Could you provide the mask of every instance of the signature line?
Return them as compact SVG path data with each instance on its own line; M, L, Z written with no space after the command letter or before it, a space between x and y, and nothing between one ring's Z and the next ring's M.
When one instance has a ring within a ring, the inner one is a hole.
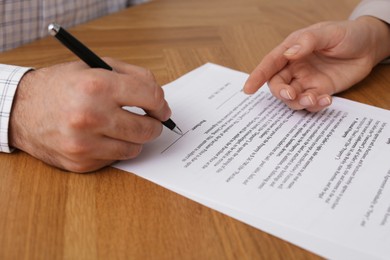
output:
M189 130L183 134L177 139L166 148L160 153L162 154L175 144L177 142L189 132Z
M221 107L227 102L230 100L236 95L241 92L243 91L241 90L235 93L221 104L216 108L217 110Z

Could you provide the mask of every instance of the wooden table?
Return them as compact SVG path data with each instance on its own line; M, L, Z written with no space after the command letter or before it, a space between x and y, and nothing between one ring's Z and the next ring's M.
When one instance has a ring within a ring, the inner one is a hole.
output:
M313 254L185 198L131 174L109 167L92 174L78 174L62 171L49 166L22 152L16 152L11 154L0 154L0 259L258 259L314 259L319 258ZM283 0L160 0L139 6L72 28L70 31L102 56L109 56L151 69L161 85L207 62L212 62L243 71L250 72L264 55L292 31L322 20L340 20L346 18L358 0L330 0L326 1L304 0L299 1ZM41 67L76 59L54 39L48 37L28 45L0 54L0 63ZM390 66L378 66L368 78L341 96L390 110Z

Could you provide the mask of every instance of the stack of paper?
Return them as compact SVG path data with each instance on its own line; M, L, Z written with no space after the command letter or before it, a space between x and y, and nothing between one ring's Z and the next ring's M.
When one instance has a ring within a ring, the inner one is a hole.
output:
M320 112L293 111L272 96L266 86L253 95L245 95L242 90L247 74L212 64L206 64L164 87L166 97L174 114L174 120L185 133L182 137L165 128L161 137L145 146L141 155L136 159L118 163L115 167L131 172L203 204L327 258L338 259L390 259L390 111L335 97L331 106Z

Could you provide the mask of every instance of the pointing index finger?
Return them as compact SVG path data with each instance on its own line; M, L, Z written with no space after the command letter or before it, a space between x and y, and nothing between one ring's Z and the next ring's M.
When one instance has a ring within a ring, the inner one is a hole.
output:
M287 65L288 59L282 54L286 51L286 47L282 44L281 44L275 48L268 54L264 57L260 63L249 76L244 86L244 92L248 94L252 94L255 92L263 85L268 81L277 73Z

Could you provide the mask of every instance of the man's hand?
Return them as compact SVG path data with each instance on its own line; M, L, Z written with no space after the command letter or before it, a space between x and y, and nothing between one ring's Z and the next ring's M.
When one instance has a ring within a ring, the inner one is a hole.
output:
M76 172L87 172L96 170L118 160L126 160L137 156L140 152L143 144L154 139L159 136L162 130L161 121L167 120L171 114L162 89L156 82L151 72L142 68L134 66L110 59L105 59L113 68L115 72L99 69L92 69L80 61L62 64L29 72L23 78L18 87L13 106L10 123L10 145L24 151L45 162L60 168ZM149 114L145 116L134 114L122 109L123 106L135 106L143 109Z
M270 89L274 96L283 101L292 109L305 109L309 111L319 111L331 104L331 95L342 91L352 86L367 76L375 65L390 55L390 34L389 25L375 18L366 16L353 21L333 22L323 22L294 32L289 36L278 46L265 56L261 62L250 75L244 87L244 92L250 94L258 90L265 82L269 82Z

